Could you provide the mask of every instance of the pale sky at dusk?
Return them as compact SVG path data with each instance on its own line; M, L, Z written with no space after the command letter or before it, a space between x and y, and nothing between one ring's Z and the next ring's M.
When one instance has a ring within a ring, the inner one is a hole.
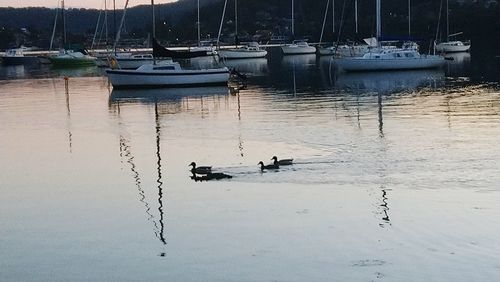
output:
M60 0L0 0L0 7L27 7L31 6L38 7L57 7L58 3L60 3ZM96 8L98 9L104 6L104 0L65 0L65 7L84 8ZM129 5L130 7L139 5L143 4L147 4L151 2L151 0L130 0ZM115 0L116 4L116 8L123 8L126 0ZM161 4L175 1L177 0L155 0L155 3ZM108 7L112 7L113 0L108 0Z

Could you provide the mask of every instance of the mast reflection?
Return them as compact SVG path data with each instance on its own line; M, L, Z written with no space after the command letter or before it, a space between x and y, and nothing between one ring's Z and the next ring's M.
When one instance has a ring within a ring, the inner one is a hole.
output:
M158 111L158 104L159 103L155 102L155 114L156 136L156 145L157 167L157 171L158 175L157 179L158 189L158 201L159 205L158 209L160 217L159 221L160 225L160 229L157 235L161 242L166 245L166 240L164 234L165 228L164 219L163 202L162 197L163 199L163 191L162 184L163 186L162 178L161 161L160 144L161 130Z
M71 114L70 105L69 86L69 82L67 77L64 78L65 84L65 96L66 100L67 118L67 126L68 136L69 150L71 154L72 152L72 141L71 122Z

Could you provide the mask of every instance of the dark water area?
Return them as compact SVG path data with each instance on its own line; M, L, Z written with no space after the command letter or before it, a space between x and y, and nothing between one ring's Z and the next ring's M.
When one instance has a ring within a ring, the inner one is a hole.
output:
M0 281L93 280L206 281L497 281L500 277L500 207L500 175L500 90L495 60L473 53L453 54L443 69L399 72L337 73L328 58L305 55L283 57L274 49L268 59L229 61L225 63L247 76L245 85L234 83L226 87L114 91L100 68L57 70L48 68L0 67ZM212 165L215 172L231 175L232 179L193 181L188 165L194 160L199 165ZM271 163L270 157L293 158L295 164L261 172L257 162ZM182 63L193 67L211 65L211 59L200 59Z

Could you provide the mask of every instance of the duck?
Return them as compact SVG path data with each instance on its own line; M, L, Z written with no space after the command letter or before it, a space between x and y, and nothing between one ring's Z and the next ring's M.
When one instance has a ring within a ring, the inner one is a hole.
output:
M277 156L274 156L270 159L273 160L274 160L274 164L277 165L292 165L293 163L293 159L284 159L278 160Z
M201 166L197 167L195 162L193 162L187 166L192 166L191 172L197 174L206 174L211 173L212 167L210 166Z
M279 164L273 163L275 164L263 165L265 164L261 161L257 164L260 165L261 172L262 171L263 171L267 169L279 169Z
M190 178L197 182L198 181L207 181L214 180L227 179L231 179L233 176L223 173L209 173L205 175L201 176L196 176L196 174L194 172L193 174Z

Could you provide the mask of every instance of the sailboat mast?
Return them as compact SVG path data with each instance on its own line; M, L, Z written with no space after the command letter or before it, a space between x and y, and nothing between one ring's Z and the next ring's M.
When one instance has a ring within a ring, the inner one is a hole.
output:
M238 17L237 4L237 0L235 0L235 36L238 37ZM237 43L236 45L238 45Z
M152 14L152 38L155 38L155 7L154 0L151 0Z
M327 0L326 9L325 7L325 12L324 16L323 23L322 27L319 41L319 45L321 45L323 37L325 25L326 25L326 22L328 11L330 0Z
M376 0L376 36L378 44L380 45L381 30L381 0Z
M64 0L62 0L62 17L63 25L62 23L63 27L63 42L65 46L66 44L66 31L65 14L65 9Z
M358 2L359 1L355 0L355 33L358 34Z
M106 44L106 48L107 50L108 42L108 26L107 9L107 1L109 0L105 0L104 2L105 6L105 13L104 17L105 25L105 30Z
M53 42L56 30L57 24L58 15L59 11L58 12L59 6L59 1L58 3L58 7L56 9L56 13L54 23L51 39L50 44L49 50L52 50Z
M116 26L116 2L117 1L113 0L113 31L115 37L116 35L116 31L117 33ZM116 53L116 50L115 51Z
M446 16L447 22L447 28L446 32L447 38L447 42L449 42L449 2L450 1L446 0L446 12L447 18Z
M335 0L332 0L332 33L335 34Z
M294 0L292 0L291 3L292 4L291 9L291 13L292 27L291 25L292 31L292 35L293 37L295 33L294 22Z
M410 39L411 35L411 0L408 0L408 36L409 38L407 39Z
M201 37L200 24L200 0L197 0L197 31L198 35L197 33L198 39L198 46L200 46Z

